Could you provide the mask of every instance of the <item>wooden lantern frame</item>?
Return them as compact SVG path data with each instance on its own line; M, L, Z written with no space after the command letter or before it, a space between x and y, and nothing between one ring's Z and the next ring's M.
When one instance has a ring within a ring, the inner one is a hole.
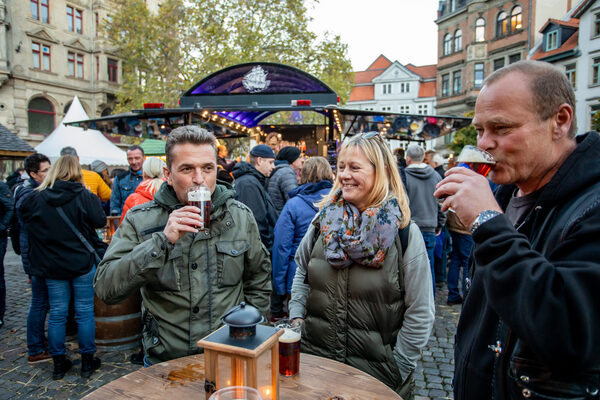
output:
M232 386L249 386L258 390L258 358L268 350L271 350L271 385L273 393L273 400L279 400L279 338L285 330L261 325L256 325L257 336L261 337L268 336L264 341L252 348L235 346L237 340L241 346L244 340L229 339L229 327L224 326L197 342L199 346L204 348L205 362L205 388L207 400L217 390L222 388L217 388L219 353L231 358L231 378ZM246 381L244 381L244 367L246 367Z

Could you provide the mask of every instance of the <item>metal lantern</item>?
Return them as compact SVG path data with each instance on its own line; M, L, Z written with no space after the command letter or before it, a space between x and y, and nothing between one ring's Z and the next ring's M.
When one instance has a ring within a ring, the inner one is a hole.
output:
M243 302L228 311L222 319L224 326L199 341L198 346L203 347L205 356L205 388L207 400L216 390L229 386L245 386L252 387L258 390L264 399L278 400L279 396L278 376L279 370L279 349L278 338L283 334L283 330L258 324L263 322L264 318L256 308ZM271 359L267 358L269 349Z

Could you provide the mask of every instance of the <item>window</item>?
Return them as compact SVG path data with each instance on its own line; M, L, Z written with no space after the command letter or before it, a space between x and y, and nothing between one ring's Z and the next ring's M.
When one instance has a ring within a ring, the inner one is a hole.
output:
M595 14L594 26L593 30L594 36L599 36L600 34L600 12L599 14Z
M84 78L84 74L83 55L78 53L68 52L68 70L70 76L82 79Z
M475 27L475 42L481 42L485 41L485 21L483 18L479 18L476 20Z
M449 12L454 12L456 9L456 0L449 0Z
M410 105L400 105L399 108L399 112L405 114L410 113Z
M482 85L484 78L484 63L476 63L474 66L474 86L479 89Z
M33 68L47 71L51 71L51 63L50 58L51 56L50 47L36 42L32 42L32 54Z
M97 56L95 57L96 61L96 80L99 80L100 67L100 63L99 56Z
M457 71L453 72L453 88L452 90L454 95L459 95L462 91L462 71Z
M546 44L545 49L546 51L550 51L555 49L558 48L558 30L553 30L555 31L548 32L546 35Z
M494 71L495 71L503 67L505 62L504 57L500 58L493 61L493 65Z
M383 111L391 111L391 106L385 107L385 106L380 109Z
M408 83L401 83L400 86L400 92L403 93L409 93L410 91L410 83L406 82Z
M43 97L39 97L31 100L28 106L28 131L31 133L35 133L47 135L51 133L54 129L55 113L52 103Z
M598 57L593 59L592 68L592 85L596 85L600 84L600 57Z
M449 96L449 74L446 74L442 75L442 97L446 97Z
M571 83L574 88L576 88L576 63L572 63L565 66L565 73L568 79Z
M510 26L510 32L515 32L522 29L522 8L521 6L517 6L515 7L514 7L511 13Z
M392 85L390 84L383 84L383 94L391 94Z
M428 114L428 105L419 104L418 107L418 112L416 112L420 115L424 115Z
M96 11L95 16L95 36L98 37L99 23L99 15Z
M67 27L69 31L73 31L82 34L82 11L74 8L70 6L67 6Z
M49 23L49 0L30 0L30 6L32 18L40 21L45 23Z
M509 64L511 64L517 62L521 60L521 55L520 53L516 53L509 56Z
M457 30L454 36L454 52L462 50L462 32L459 28L459 30Z
M508 32L508 16L506 12L502 11L497 17L496 26L496 37L500 37L505 36Z
M107 66L108 80L111 82L118 82L118 62L117 60L108 58L107 61Z
M452 37L449 33L444 36L443 45L443 55L447 55L451 54L452 50Z

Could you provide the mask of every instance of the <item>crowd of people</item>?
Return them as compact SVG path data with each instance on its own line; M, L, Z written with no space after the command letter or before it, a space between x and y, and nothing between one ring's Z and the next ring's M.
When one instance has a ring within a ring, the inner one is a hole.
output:
M600 299L596 289L600 281L600 266L595 251L600 223L600 137L595 131L576 136L573 89L563 73L547 63L522 61L496 71L486 79L476 102L474 121L478 146L493 155L495 164L488 179L465 167L445 168L442 156L414 144L393 154L380 132L360 133L342 142L334 172L325 157L305 158L297 147L259 144L251 148L246 160L229 161L226 146L217 146L214 134L198 126L182 126L171 131L166 142L166 161L145 157L142 149L133 145L127 152L129 167L111 180L106 164L99 161L82 170L75 149L64 148L55 164L39 153L25 159L26 175L13 189L0 183L0 249L6 249L8 226L21 228L17 238L24 268L31 280L32 298L26 327L29 362L54 361L53 379L62 379L73 364L65 355L65 335L71 298L82 360L80 374L88 378L102 363L95 357L93 295L112 305L139 291L142 299L142 352L138 360L145 366L201 352L195 343L222 325L221 316L242 301L253 305L274 324L285 318L302 330L302 351L348 364L379 379L406 399L413 399L415 366L432 330L435 316L434 290L447 283L449 306L463 304L456 336L454 388L456 399L523 398L598 398L600 391ZM210 221L206 226L197 207L188 203L188 187L201 184L211 191ZM121 215L121 223L107 249L95 231L105 225L107 215ZM4 281L0 285L0 320L5 310ZM48 338L43 327L48 308Z

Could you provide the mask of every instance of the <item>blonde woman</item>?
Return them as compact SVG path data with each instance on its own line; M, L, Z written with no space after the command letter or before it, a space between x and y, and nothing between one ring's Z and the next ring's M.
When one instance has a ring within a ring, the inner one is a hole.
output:
M406 399L412 398L414 385L412 375L422 347L427 343L433 323L435 313L429 264L424 243L418 227L410 221L410 211L395 161L386 143L376 131L355 136L343 144L338 158L337 178L329 195L317 205L320 209L299 246L295 259L297 266L291 293L290 313L293 323L302 325L302 351L348 364L370 374L395 390ZM400 232L407 238L406 248L402 248Z
M74 294L75 317L78 327L79 350L82 360L80 373L82 377L89 377L93 371L100 367L100 359L94 357L95 349L94 290L92 285L96 266L96 255L89 251L66 221L59 214L60 210L84 239L102 255L105 247L94 230L103 227L107 222L98 197L86 190L82 183L82 172L77 158L67 155L59 158L51 167L42 183L23 200L19 207L19 211L23 217L29 238L29 256L31 263L31 274L46 280L50 310L48 321L48 333L49 351L54 363L53 379L62 379L67 371L71 368L72 362L66 357L65 338L65 328L71 294Z
M139 184L134 193L128 196L124 204L120 222L122 222L128 210L137 205L146 203L153 200L155 194L158 190L165 180L163 173L163 170L166 165L160 158L151 157L144 161L142 168L143 174L143 181Z

